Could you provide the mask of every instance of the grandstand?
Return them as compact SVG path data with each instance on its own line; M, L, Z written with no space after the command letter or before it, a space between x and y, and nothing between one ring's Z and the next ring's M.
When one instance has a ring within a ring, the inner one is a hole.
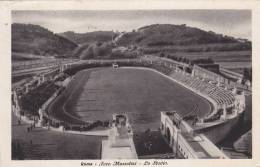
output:
M201 79L197 77L193 77L193 76L188 74L184 75L182 73L176 72L172 72L170 75L170 76L179 80L182 82L186 85L196 90L208 95L217 102L218 108L223 108L223 106L230 107L231 107L234 102L235 98L231 91L227 90L216 85L216 83L211 82L204 79L204 80Z
M196 77L186 73L181 72L177 70L171 73L170 76L175 79L180 81L181 82L186 86L194 90L203 94L213 100L215 105L213 111L205 118L200 121L205 122L211 122L217 120L219 120L224 113L223 114L224 111L232 114L234 112L229 112L234 110L236 99L236 92L230 90L233 90L231 89L227 89L227 86L223 87L219 86L219 84L215 82L211 81L207 79L203 79L199 77ZM239 102L243 104L243 101Z
M30 91L26 94L22 96L21 95L20 102L21 108L23 112L27 115L38 115L38 111L41 106L47 101L58 88L54 83L48 81L37 87L37 88Z
M172 61L150 57L145 57L141 59L114 60L99 61L95 60L91 61L83 61L80 63L74 63L69 66L66 64L60 67L63 69L59 71L65 74L51 74L49 78L45 75L46 81L51 79L52 85L55 82L65 80L67 77L72 76L79 71L86 69L90 69L100 67L108 67L112 65L116 65L122 67L122 66L145 67L154 69L176 80L180 83L184 85L188 88L194 91L204 95L213 103L213 108L212 112L208 114L205 118L201 118L199 122L211 122L215 120L219 120L224 112L232 113L235 104L236 98L236 94L235 90L224 83L218 83L212 80L192 75L192 73L188 73L184 70L188 66L181 67L181 64ZM30 88L31 92L27 95L21 98L22 104L23 106L27 106L26 104L28 100L27 98L31 98L33 96L45 96L41 94L41 91L37 92ZM29 84L25 84L26 89L28 93L28 86L33 87L40 85L39 89L47 83L41 85L37 84L37 80L33 80ZM40 101L39 104L35 104L34 106L39 109L43 102L47 100L50 96L46 96L46 98L40 99L34 98ZM80 124L85 123L78 119L80 118L76 118L70 123L76 124ZM54 92L58 89L54 86L53 86L50 92ZM69 116L62 116L71 121ZM56 116L55 120L56 119L60 116ZM66 98L66 95L63 97ZM47 91L46 94L49 92Z
M110 67L116 64L118 68L125 67L140 67L158 72L176 82L180 85L190 90L195 94L200 96L211 104L211 109L203 111L203 115L196 105L192 104L193 106L184 113L181 114L183 121L184 119L193 130L198 130L220 124L236 116L244 107L244 97L243 92L239 92L233 87L226 83L222 83L200 76L196 76L191 72L189 72L190 66L177 63L174 61L149 56L138 59L101 60L86 60L65 64L61 64L52 71L35 76L31 80L27 79L19 85L13 88L13 95L18 96L15 98L17 102L13 101L13 109L20 114L24 114L29 117L32 116L37 116L40 120L37 122L42 126L51 126L54 128L62 128L63 130L84 131L94 130L97 127L102 127L106 128L110 125L108 120L99 121L101 120L82 120L82 118L65 111L62 107L64 102L70 97L70 89L80 89L79 84L88 82L90 73L85 75L74 75L77 73L81 73L82 70L96 71L101 68L112 68ZM78 92L81 90L77 90L74 92ZM72 110L72 108L68 108L68 110Z

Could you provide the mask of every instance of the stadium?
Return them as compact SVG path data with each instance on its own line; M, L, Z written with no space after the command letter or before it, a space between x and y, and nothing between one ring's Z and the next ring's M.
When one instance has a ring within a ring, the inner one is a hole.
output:
M90 32L80 26L71 27L65 31L57 31L58 25L52 27L52 31L45 27L53 17L59 19L54 11L47 11L42 16L40 11L15 11L11 14L13 18L12 31L12 89L11 93L12 125L12 160L62 159L208 159L251 158L252 154L251 128L252 124L252 59L252 45L250 40L204 30L184 24L176 25L172 20L163 24L154 24L154 18L166 12L168 16L183 18L177 15L181 11L140 11L136 13L131 11L104 11L100 13L110 26L109 20L114 17L122 17L122 21L127 21L134 24L136 19L152 19L151 25L139 25L129 32L127 25L123 31L100 31L94 30ZM87 18L92 16L96 19L97 13L91 14L87 11L78 12L67 11L57 12L61 18L73 21L83 16ZM25 18L34 18L40 15L46 24L42 26L39 22L27 24ZM209 25L209 21L201 20L201 11L191 11L204 24ZM249 11L235 11L245 13L244 18L250 21L251 16ZM207 17L217 17L216 12L207 11ZM71 31L81 27L83 33ZM228 15L234 15L229 11L222 11ZM136 14L140 16L147 16L147 18L136 17ZM133 19L125 18L126 14Z
M205 134L213 143L217 143L222 140L228 134L238 121L245 108L245 101L243 93L238 91L232 87L196 76L192 73L187 72L183 69L191 68L174 61L166 61L152 57L142 57L144 58L132 60L82 61L67 64L66 63L40 77L45 79L36 78L28 84L13 93L13 106L15 113L19 113L19 107L17 94L22 95L24 91L30 93L30 89L36 92L39 91L46 95L48 100L43 102L42 106L31 119L35 121L42 126L46 126L57 130L62 128L62 131L77 131L81 132L86 131L101 131L109 127L110 121L114 113L123 114L127 115L133 128L133 131L137 133L148 129L154 131L160 127L166 126L159 119L162 111L176 111L178 115L194 132ZM21 98L22 103L26 103L26 98ZM32 88L39 84L38 88ZM39 83L42 79L44 83Z

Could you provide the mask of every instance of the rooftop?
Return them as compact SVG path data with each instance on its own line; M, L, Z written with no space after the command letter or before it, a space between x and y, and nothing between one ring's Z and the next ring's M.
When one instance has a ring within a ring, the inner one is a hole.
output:
M196 153L196 154L198 157L199 158L212 158L208 153L201 145L201 144L203 141L203 140L199 135L194 136L188 133L181 133L181 134L186 140L191 147Z

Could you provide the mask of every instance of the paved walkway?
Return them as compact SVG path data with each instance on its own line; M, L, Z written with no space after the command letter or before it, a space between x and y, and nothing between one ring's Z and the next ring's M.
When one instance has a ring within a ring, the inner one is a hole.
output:
M107 137L109 133L109 130L108 129L104 130L100 130L86 131L75 131L67 130L65 131L61 128L63 127L57 128L50 127L50 129L49 129L46 127L42 127L38 125L36 125L36 129L37 128L53 131L65 133L81 135L92 136L103 136ZM30 127L31 124L33 124L33 121L30 120L25 117L21 117L22 125L27 125L25 126ZM18 118L19 116L14 114L13 112L12 115L12 126L15 121L18 126Z
M75 134L79 135L94 136L108 136L109 130L104 130L88 131L80 131L82 132L78 131L72 131L68 130L64 131L61 129L54 128L50 128L50 130L64 133ZM48 128L43 128L46 129Z

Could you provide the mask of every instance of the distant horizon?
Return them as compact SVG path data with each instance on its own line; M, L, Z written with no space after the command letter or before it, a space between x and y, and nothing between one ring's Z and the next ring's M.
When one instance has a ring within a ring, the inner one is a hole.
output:
M166 24L177 25L186 24L186 26L191 27L198 28L205 31L212 31L216 33L234 37L235 38L239 38L251 40L251 10L148 10L126 11L120 11L116 10L114 11L12 11L12 23L32 24L41 26L55 33L61 33L71 31L77 33L85 33L99 31L108 31L131 32L132 30L136 30L142 27L157 24Z

